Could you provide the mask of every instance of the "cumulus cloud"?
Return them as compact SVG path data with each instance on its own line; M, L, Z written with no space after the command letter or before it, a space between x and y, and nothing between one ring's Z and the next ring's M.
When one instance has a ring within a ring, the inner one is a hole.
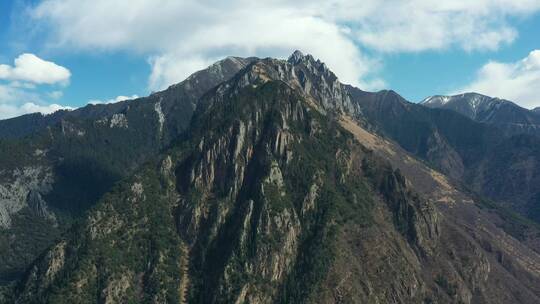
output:
M515 40L518 33L510 24L511 18L528 16L540 10L540 0L458 0L442 2L437 0L388 1L382 0L336 0L332 1L312 0L258 2L241 0L215 1L126 0L122 1L94 0L45 0L30 10L30 16L40 28L47 27L53 33L49 39L52 47L71 47L87 50L120 50L134 51L147 56L152 67L149 83L150 90L161 89L184 78L192 72L228 55L287 57L295 48L311 54L326 62L342 81L368 89L379 89L385 84L377 75L380 60L366 55L366 50L378 52L413 52L459 48L466 50L494 50Z
M103 100L93 99L88 102L90 104L105 104L116 103L122 101L135 99L139 98L139 96L134 94L135 95L129 96L125 96L121 95L111 99L105 100Z
M335 10L328 10L335 20L352 24L353 35L361 44L380 51L389 52L415 52L429 50L443 50L453 47L457 47L468 51L479 50L496 50L502 45L512 43L519 33L509 23L510 18L530 15L540 10L540 1L534 0L456 0L450 1L428 0L393 1L374 0L366 1L345 1L335 1L327 7Z
M0 64L0 79L18 82L26 82L38 84L54 84L58 83L63 84L67 84L71 75L70 71L64 67L58 65L53 62L47 61L40 58L33 54L25 53L17 57L14 61L14 65L12 66L4 64Z
M284 2L262 4L249 1L214 2L202 1L114 1L81 1L55 0L42 2L32 12L33 20L48 22L54 35L51 39L56 46L65 46L85 49L122 50L134 50L148 55L152 68L149 84L150 90L157 90L182 80L192 72L228 55L286 57L296 49L312 54L324 61L335 71L342 81L370 88L381 86L384 82L366 74L375 70L377 62L366 57L351 38L347 27Z
M23 104L19 106L11 104L6 104L0 103L0 119L5 119L15 117L26 114L31 113L35 113L50 114L55 112L59 110L72 110L73 108L68 106L64 106L56 104L41 105L30 102Z
M369 79L368 73L376 69L378 63L374 60L367 58L347 36L343 29L336 25L314 17L291 16L286 12L269 12L264 16L251 16L246 10L245 15L238 16L232 21L200 29L200 34L184 38L182 43L161 54L151 58L152 71L150 79L150 88L154 90L161 89L184 78L194 71L198 70L227 55L251 56L256 55L263 57L269 56L281 58L285 58L291 54L293 50L300 49L307 53L311 53L325 62L339 77L343 82L350 83L368 89L375 89L380 88L385 84L379 79ZM275 20L283 20L276 24ZM246 21L249 26L242 25Z
M71 107L54 104L47 104L40 96L40 95L32 91L22 90L21 88L9 85L0 85L0 119L6 119L26 114L39 112L45 114L49 114L65 108L68 110L72 109Z
M44 114L48 114L61 109L72 109L69 107L63 106L55 103L51 104L42 98L45 97L48 99L56 100L62 97L63 92L59 90L55 90L51 91L46 94L41 94L36 88L41 85L68 85L71 74L69 70L52 62L44 60L33 54L25 53L16 58L13 65L0 64L0 80L4 80L0 85L0 119L5 119L29 113L40 112Z
M36 87L36 85L32 83L16 81L13 81L9 83L9 86L14 88L29 89L35 89Z
M50 98L55 100L59 99L63 96L63 92L61 91L50 91L52 92L48 92L47 94Z
M507 63L494 61L489 62L479 69L472 83L456 91L455 93L468 92L476 92L513 101L523 107L531 109L540 106L540 50L533 50L528 56L516 62L511 62Z

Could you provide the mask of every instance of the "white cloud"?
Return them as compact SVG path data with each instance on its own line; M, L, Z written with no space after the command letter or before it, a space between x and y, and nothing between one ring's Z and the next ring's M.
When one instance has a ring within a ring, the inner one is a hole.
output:
M72 109L71 107L63 106L56 104L48 104L42 100L38 94L34 92L23 90L18 87L7 85L0 85L0 119L6 119L30 113L40 112L44 114L49 114L61 109Z
M34 113L38 112L44 114L50 114L60 110L73 110L73 107L60 105L56 103L49 103L43 100L41 96L35 92L31 91L23 90L19 87L8 85L4 85L0 84L0 119L6 119L30 113ZM118 96L114 98L106 100L91 100L87 103L94 104L105 104L118 102L126 100L137 99L138 95L134 95L130 96ZM60 91L53 91L45 94L52 99L58 99L62 97L63 93Z
M161 89L184 78L194 71L205 67L211 63L227 55L251 56L256 55L263 57L269 56L281 58L286 58L297 48L307 53L311 53L325 62L339 76L342 81L370 89L375 88L374 84L381 85L382 81L372 82L365 76L377 67L377 62L365 57L339 26L314 17L291 16L286 12L267 12L264 16L252 16L247 12L236 17L230 22L212 25L200 30L199 34L183 38L182 43L162 54L154 57L150 60L153 68L150 80L150 88L154 90ZM244 26L242 22L246 22L250 26Z
M154 90L162 89L173 83L179 82L191 73L206 66L210 63L229 55L287 57L296 49L312 54L324 61L335 71L342 81L370 88L381 85L383 81L367 76L377 68L376 61L366 58L351 38L347 28L312 12L305 11L299 7L292 6L285 2L276 2L272 4L260 4L249 1L146 1L142 0L130 1L84 1L54 0L43 2L34 9L32 15L35 20L48 22L54 34L52 38L55 46L86 49L119 50L132 50L149 55L152 71L149 81L149 89Z
M50 114L55 112L59 110L71 110L74 108L58 105L59 104L40 105L30 102L29 103L25 103L19 106L14 105L10 104L6 104L0 103L0 119L5 119L15 117L26 114L31 113L36 113L38 112L44 114Z
M114 98L106 100L99 100L95 99L89 100L88 104L107 104L114 103L122 101L136 99L140 97L138 95L126 96L121 95Z
M54 84L58 83L63 84L67 84L71 75L69 70L52 62L44 60L33 54L25 53L17 57L14 61L14 66L4 64L0 64L0 79L6 80L28 82L38 84Z
M534 50L523 59L516 62L504 63L503 62L491 61L486 64L478 71L474 80L471 84L453 93L472 92L476 92L513 101L523 107L531 109L540 106L540 50Z
M52 91L46 94L50 97L50 98L55 100L59 99L63 96L63 92L61 91Z
M16 81L13 81L9 83L9 86L16 88L27 89L35 89L36 87L36 85L32 83Z
M509 23L510 18L528 16L540 10L540 0L454 0L450 1L430 0L388 1L379 0L363 1L352 1L346 0L333 2L326 8L335 20L352 25L353 33L361 44L380 51L391 52L413 52L429 50L443 50L453 47L457 47L468 51L477 50L496 50L502 45L511 43L518 35L517 31Z
M150 65L153 67L149 78L149 88L153 91L157 91L186 78L193 72L200 70L216 61L213 59L205 59L198 56L194 56L186 57L180 54L170 53L151 57L149 60Z
M43 99L42 95L36 88L39 85L53 85L57 84L64 85L68 85L71 74L69 70L52 62L44 60L32 54L26 53L15 58L13 66L4 64L0 64L0 80L5 81L0 84L0 119L5 119L29 113L40 112L44 114L48 114L61 109L71 109L70 107L62 106L55 103L52 104ZM54 90L43 95L51 99L56 100L62 97L63 92L59 90Z
M527 16L540 10L540 0L458 0L448 1L432 0L388 1L384 0L282 1L259 2L242 0L223 1L119 0L45 0L32 9L30 15L40 28L47 27L51 32L51 47L72 47L84 50L120 50L134 51L147 56L152 67L149 85L151 90L161 89L184 78L192 72L228 55L287 57L295 48L310 53L324 61L345 82L357 85L365 89L378 89L385 85L377 76L378 61L365 54L362 48L385 52L412 52L458 48L469 50L494 50L515 40L518 33L510 24L511 18Z
M0 103L15 103L22 100L37 102L41 101L39 95L34 92L21 89L20 87L11 85L11 84L6 85L0 84Z

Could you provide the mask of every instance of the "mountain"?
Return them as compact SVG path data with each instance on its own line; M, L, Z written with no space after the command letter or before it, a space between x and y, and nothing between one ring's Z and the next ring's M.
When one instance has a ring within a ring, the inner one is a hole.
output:
M403 148L449 176L465 184L472 190L503 205L535 221L540 223L540 214L538 210L540 194L540 139L536 135L525 133L502 132L498 125L477 122L452 110L433 108L408 102L396 93L391 91L368 93L351 88L351 94L357 102L361 104L362 110L371 127L400 144Z
M536 113L540 113L540 107L537 107L532 110L532 111Z
M206 91L235 74L252 60L231 57L221 61L202 71L196 73L181 83L145 98L111 104L90 105L73 111L61 111L50 115L32 114L6 120L0 122L0 229L0 258L3 262L0 266L0 282L8 282L20 277L30 262L46 248L51 245L53 240L66 229L117 182L133 173L140 165L159 154L162 148L168 146L188 125L195 108L195 103Z
M189 117L194 108L194 104L197 99L208 90L222 81L231 77L243 67L256 58L249 58L229 57L217 62L208 68L195 73L181 83L171 86L166 90L138 100L153 100L162 98L166 100L162 110L170 110L169 107L182 107L181 110L188 118L180 122L180 126L173 126L171 121L170 127L174 129L182 128L189 120ZM127 111L132 103L129 101L116 102L118 103L89 105L72 111L63 110L47 115L39 113L28 114L22 116L4 120L0 120L0 139L4 139L19 138L37 132L67 119L92 119L97 120L101 118L108 117Z
M527 133L530 134L540 134L540 116L536 112L525 109L512 102L475 93L467 93L459 95L447 96L438 95L429 97L421 102L422 105L432 108L437 108L453 110L466 116L476 121L495 125L505 132L511 134Z
M423 112L409 112L410 105L393 92L368 93L340 83L324 63L297 51L286 61L269 58L244 60L204 89L191 76L187 81L146 98L126 102L127 112L139 109L139 116L107 117L107 134L120 125L126 137L125 149L142 149L131 145L130 128L140 127L157 138L151 150L136 150L141 156L90 204L65 233L55 239L29 266L20 280L5 288L4 301L14 303L246 303L537 303L540 299L540 231L538 226L491 202L429 166L412 147L384 127L396 117L422 131L423 124L416 122ZM85 118L86 125L74 118L65 130L47 138L70 138L70 147L88 141L92 126L104 118ZM3 140L20 149L33 150L37 144L27 137ZM53 206L55 196L31 195L32 206ZM449 110L433 110L417 105L421 109L450 115L473 124L479 124ZM375 119L376 108L389 114L384 124ZM95 152L125 154L117 146ZM35 161L34 156L22 154L20 163ZM5 163L20 169L13 159ZM143 132L140 140L150 140Z

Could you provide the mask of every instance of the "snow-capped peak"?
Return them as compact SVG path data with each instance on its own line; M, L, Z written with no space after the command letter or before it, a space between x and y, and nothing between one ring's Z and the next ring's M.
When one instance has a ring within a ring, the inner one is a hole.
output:
M452 99L451 96L448 96L436 95L434 96L430 96L424 99L421 103L422 104L434 104L443 105L450 101Z

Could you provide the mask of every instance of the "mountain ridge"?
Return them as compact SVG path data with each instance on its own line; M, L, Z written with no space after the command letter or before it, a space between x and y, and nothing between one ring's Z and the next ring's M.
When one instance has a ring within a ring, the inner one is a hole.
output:
M505 132L511 134L525 133L538 135L540 128L540 117L534 110L530 110L523 108L512 102L507 100L491 97L476 93L466 93L452 96L437 95L429 97L420 102L422 105L433 108L449 109L462 114L476 121L495 125Z
M353 302L442 303L505 303L512 302L535 303L540 296L537 246L540 234L534 226L517 220L463 190L448 178L416 159L417 151L374 119L374 113L381 111L391 118L419 109L392 91L369 93L341 84L325 65L311 56L295 52L287 61L268 58L253 60L222 81L193 97L184 89L151 95L141 110L150 120L137 120L128 112L107 117L107 130L126 130L139 123L152 126L150 136L159 142L159 151L152 153L104 193L73 228L35 261L17 285L12 299L18 303L37 302L186 302L329 303ZM59 136L86 139L92 124L82 124L75 120L61 125ZM423 117L420 110L409 117ZM443 132L438 143L447 141ZM158 103L164 118L160 119Z

